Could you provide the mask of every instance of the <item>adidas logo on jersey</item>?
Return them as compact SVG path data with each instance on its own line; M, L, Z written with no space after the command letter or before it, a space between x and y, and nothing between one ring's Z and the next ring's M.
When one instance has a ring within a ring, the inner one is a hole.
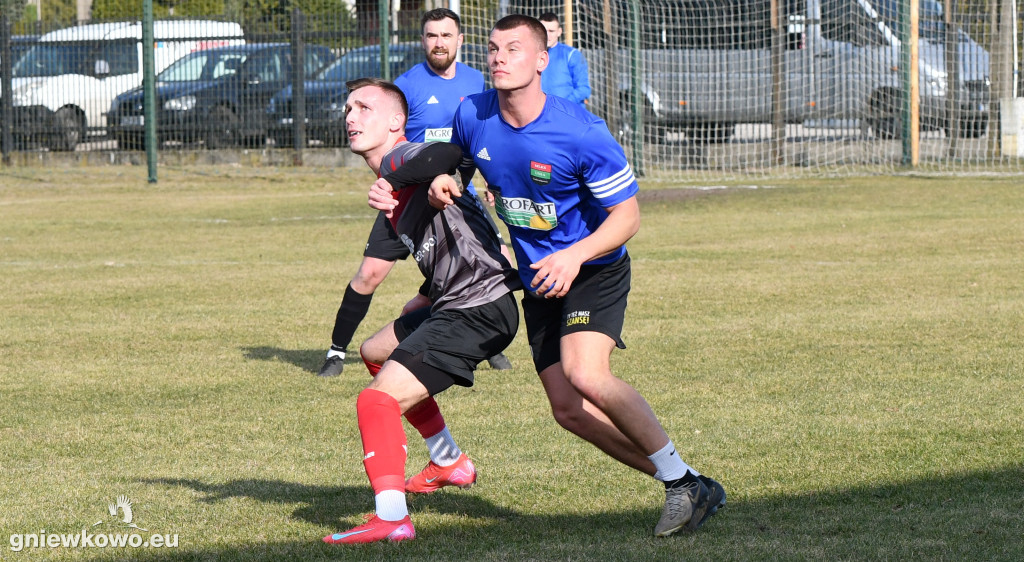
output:
M485 147L479 151L476 155L477 158L484 160L490 161L491 159L487 151L487 147Z
M436 104L440 103L438 99L434 96L432 95L427 102L427 104Z

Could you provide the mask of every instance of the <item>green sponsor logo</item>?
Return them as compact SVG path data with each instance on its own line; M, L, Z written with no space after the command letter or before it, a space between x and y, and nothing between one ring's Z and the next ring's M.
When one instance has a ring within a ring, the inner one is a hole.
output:
M507 224L515 226L537 230L551 230L557 226L558 222L554 204L546 202L536 202L526 198L511 198L499 197L496 201L496 210L498 214Z

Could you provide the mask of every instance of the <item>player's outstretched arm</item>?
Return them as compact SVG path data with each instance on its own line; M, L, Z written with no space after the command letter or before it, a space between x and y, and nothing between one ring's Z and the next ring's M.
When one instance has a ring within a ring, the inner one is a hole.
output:
M454 173L457 167L462 160L462 150L458 146L448 143L439 142L428 144L417 154L404 162L396 169L382 176L397 190L429 182L439 175Z

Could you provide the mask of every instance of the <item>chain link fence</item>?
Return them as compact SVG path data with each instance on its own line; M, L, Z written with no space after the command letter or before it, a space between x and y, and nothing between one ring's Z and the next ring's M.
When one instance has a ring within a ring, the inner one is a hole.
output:
M146 124L143 110L141 25L137 22L88 22L70 27L5 25L0 36L3 154L13 151L127 151L144 149L146 125L155 126L159 150L259 149L304 151L344 146L344 81L365 75L395 77L424 58L419 40L419 14L433 7L452 7L461 13L466 41L460 58L486 74L486 37L495 20L509 13L558 13L566 32L562 39L580 50L588 62L592 94L587 107L605 120L640 174L655 180L707 179L758 176L816 176L920 170L944 173L1020 173L1024 152L1024 105L1019 58L1022 0L862 0L575 0L448 2L357 3L336 13L305 14L297 9L254 18L211 15L198 19L159 20L154 25L157 80L155 124Z

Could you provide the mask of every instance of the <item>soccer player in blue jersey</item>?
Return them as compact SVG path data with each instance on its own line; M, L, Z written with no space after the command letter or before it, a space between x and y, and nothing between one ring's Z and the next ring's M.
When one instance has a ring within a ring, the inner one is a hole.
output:
M422 43L426 56L426 60L398 78L395 83L406 95L410 111L405 135L413 142L449 141L454 111L464 97L484 91L484 77L479 71L455 61L457 53L464 40L459 16L448 8L427 11L421 18ZM409 252L388 226L383 216L378 215L370 232L359 268L347 287L336 315L330 348L318 375L327 377L340 375L343 370L347 349L358 327L368 312L373 294L389 273L397 260L406 258ZM509 369L513 366L504 355L499 354L489 359L489 364L496 369ZM407 311L430 304L422 290L402 310ZM503 253L511 259L503 243Z
M407 106L401 90L384 80L366 78L348 83L346 122L352 152L360 155L378 176L369 193L370 204L382 198L392 204L379 208L407 246L426 281L427 295L432 305L404 314L364 342L359 351L368 365L375 365L378 374L359 395L356 408L363 449L363 464L374 492L375 514L362 525L324 537L325 543L344 544L407 540L416 537L406 502L406 439L401 417L420 419L417 425L445 425L433 397L453 385L472 386L474 370L479 362L502 351L514 338L520 320L513 291L521 288L519 276L502 252L487 212L474 197L440 211L428 204L428 186L438 175L453 173L463 157L460 149L449 143L410 143L403 137ZM472 486L476 476L471 462L465 471L438 473L426 480L438 487L442 481L462 487ZM436 448L454 448L454 442L429 443L432 459Z
M393 81L406 95L410 109L405 136L412 142L449 142L451 133L451 122L458 105L467 96L485 91L485 79L481 72L455 60L465 38L461 32L459 15L448 9L440 8L425 13L422 17L422 41L427 60L416 65Z
M685 464L645 399L633 387L610 372L610 354L615 347L624 348L621 336L630 281L630 259L624 244L639 230L640 216L636 196L638 185L621 147L614 140L603 121L576 104L541 91L541 75L548 62L543 24L530 16L514 15L500 19L490 33L488 63L495 89L468 98L459 107L453 125L452 143L461 147L466 158L464 179L478 169L486 180L500 216L508 226L521 278L527 290L522 302L534 362L558 423L619 461L665 483L666 503L654 532L658 537L696 529L725 503L724 487ZM452 204L461 193L454 181L436 182L431 188L432 203L441 208Z
M542 74L541 83L542 89L545 93L565 98L585 106L585 102L592 95L589 80L588 64L580 51L560 41L563 30L556 14L552 12L545 12L539 18L547 33L548 65Z

